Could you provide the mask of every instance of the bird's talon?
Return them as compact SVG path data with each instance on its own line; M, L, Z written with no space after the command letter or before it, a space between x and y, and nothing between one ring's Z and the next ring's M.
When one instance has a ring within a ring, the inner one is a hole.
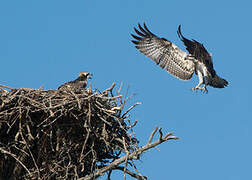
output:
M208 94L208 91L206 87L204 87L202 88L203 92L203 93Z

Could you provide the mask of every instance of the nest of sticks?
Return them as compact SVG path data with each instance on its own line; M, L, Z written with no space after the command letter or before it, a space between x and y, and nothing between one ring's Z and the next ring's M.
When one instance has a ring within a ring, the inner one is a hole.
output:
M125 180L127 174L136 179L143 180L147 180L146 176L141 175L134 163L135 160L139 160L140 155L162 143L170 140L179 139L171 133L167 133L163 135L162 128L155 127L149 138L147 143L143 146L139 147L138 142L133 129L138 121L131 122L129 118L129 112L137 105L142 103L136 103L125 110L125 104L130 97L120 95L121 87L116 92L114 82L111 87L102 92L96 90L92 90L90 85L89 89L84 89L79 92L55 90L48 90L23 88L15 89L4 85L0 85L0 179L67 179L92 180L107 173L107 179L110 179L112 171L119 170L123 172ZM153 142L154 137L159 131L159 136L157 140Z
M0 90L0 178L11 179L77 179L89 175L106 166L120 157L122 152L133 152L137 149L138 141L132 133L135 123L131 124L128 118L128 113L137 103L124 112L123 109L127 99L118 92L113 95L115 83L109 88L102 92L89 88L78 94L72 92L64 92L56 90L31 89L25 88L15 89L1 85Z

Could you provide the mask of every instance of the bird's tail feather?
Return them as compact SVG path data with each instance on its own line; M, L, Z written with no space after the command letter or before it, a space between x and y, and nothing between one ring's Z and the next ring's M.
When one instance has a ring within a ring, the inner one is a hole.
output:
M223 88L227 86L228 85L228 81L227 81L224 79L223 79L216 74L212 79L211 77L208 83L208 85L209 85L215 88Z

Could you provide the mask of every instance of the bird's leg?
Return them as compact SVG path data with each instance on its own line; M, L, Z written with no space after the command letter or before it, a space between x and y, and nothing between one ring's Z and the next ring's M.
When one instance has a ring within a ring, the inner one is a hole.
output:
M202 89L201 87L201 91L204 91L202 92L207 94L208 93L207 86L208 84L208 80L207 76L205 76L203 77L204 83L204 85Z
M204 83L202 82L201 82L194 88L191 89L194 90L203 89L199 86Z
M200 71L196 72L198 73L199 81L198 85L194 88L191 89L194 90L203 89L200 87L204 82L203 77L201 72Z
M201 90L202 92L207 94L208 93L207 86L205 83L202 89L201 87Z

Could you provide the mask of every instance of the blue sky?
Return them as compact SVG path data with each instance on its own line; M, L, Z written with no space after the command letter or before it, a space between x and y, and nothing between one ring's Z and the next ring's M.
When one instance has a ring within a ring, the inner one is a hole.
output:
M160 151L153 149L142 156L141 162L137 163L140 171L150 179L170 179L177 180L186 179L203 180L221 179L236 180L251 179L252 146L251 141L252 135L251 80L251 70L252 62L251 57L252 25L251 21L252 13L252 1L216 1L177 1L155 0L135 1L131 0L91 1L67 1L63 0L51 1L0 1L0 58L1 64L0 77L0 83L14 87L23 87L38 88L43 85L45 89L56 89L60 84L76 78L81 71L93 72L92 87L103 90L115 82L119 85L123 83L125 88L130 85L130 94L137 94L130 100L129 105L140 100L143 104L132 112L132 121L136 119L139 121L136 132L141 144L145 144L154 126L162 126L165 132L173 131L181 140L166 143L159 146ZM133 28L139 22L145 22L155 34L170 40L185 50L176 33L178 25L182 24L182 31L185 36L202 42L212 55L215 69L219 75L229 81L230 86L224 89L209 88L209 94L205 95L189 90L199 82L195 76L191 81L180 81L167 73L137 51L130 41ZM113 179L122 179L121 173L114 173Z

